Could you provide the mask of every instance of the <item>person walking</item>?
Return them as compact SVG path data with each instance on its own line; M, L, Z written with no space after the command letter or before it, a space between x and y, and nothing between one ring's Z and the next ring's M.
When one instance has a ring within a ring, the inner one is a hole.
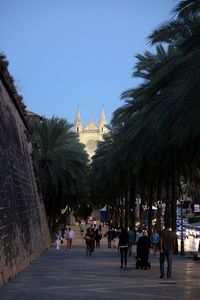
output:
M74 231L70 228L72 227L69 227L66 235L67 242L67 246L66 250L69 251L71 250L72 246L72 241L74 238Z
M102 226L100 222L98 228L98 229L101 234L102 232Z
M117 248L117 238L118 236L116 228L113 228L112 231L112 240L113 248Z
M61 245L62 235L60 230L58 233L57 232L55 236L56 250L59 250Z
M86 245L86 256L91 256L92 254L93 251L94 253L94 242L95 244L94 237L94 233L90 227L88 229L87 227L86 233L84 237Z
M136 242L138 242L139 238L143 236L143 232L141 227L138 227L138 229L136 233Z
M167 260L167 278L169 279L171 278L172 270L172 254L175 249L175 233L171 231L170 227L168 223L165 224L165 229L162 230L160 234L160 278L162 278L165 276L165 272L164 268L165 256Z
M143 236L139 238L138 242L137 243L137 260L140 260L140 265L142 269L147 270L148 265L149 251L150 245L150 241L148 237L148 234L146 230L143 231Z
M120 268L122 269L124 269L122 268L127 269L127 262L128 246L129 240L128 233L126 228L122 228L121 231L119 238L119 240L118 249L120 250L121 264Z
M81 237L83 237L85 229L85 225L82 223L81 222L80 227Z
M112 228L110 227L107 232L104 236L107 236L108 246L108 248L111 248L112 236Z
M153 252L155 256L156 254L156 250L158 246L159 240L159 235L156 231L155 228L151 236L150 240L151 244L153 247Z
M97 229L95 235L95 240L96 248L99 248L100 246L100 241L102 237L102 236L101 232Z
M132 248L135 242L136 238L136 232L134 231L132 226L130 226L128 233L129 239L129 243L128 252L130 257L132 254Z

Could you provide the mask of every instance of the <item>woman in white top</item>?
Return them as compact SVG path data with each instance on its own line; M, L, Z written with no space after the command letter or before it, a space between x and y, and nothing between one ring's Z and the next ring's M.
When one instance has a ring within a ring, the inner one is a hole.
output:
M61 245L62 235L60 230L55 236L56 250L59 250Z
M66 235L67 242L67 246L66 250L68 251L71 250L72 245L72 241L74 237L74 232L69 226L69 228Z

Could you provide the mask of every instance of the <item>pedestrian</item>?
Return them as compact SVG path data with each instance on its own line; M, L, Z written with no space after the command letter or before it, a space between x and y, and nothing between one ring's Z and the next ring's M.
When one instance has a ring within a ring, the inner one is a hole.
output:
M109 228L107 232L104 236L107 236L108 248L111 248L112 236L112 228Z
M82 237L83 237L84 232L85 228L85 226L82 222L80 225L81 238Z
M170 227L168 223L167 224L166 222L165 227L161 232L160 235L160 278L162 278L165 276L165 272L164 268L165 256L167 260L167 278L169 279L171 278L172 270L172 256L173 252L175 249L175 233L171 231Z
M100 246L100 241L102 237L102 236L101 232L97 229L95 233L95 240L96 248L99 248Z
M149 266L148 261L149 255L150 241L148 237L148 234L146 230L145 231L144 229L143 234L139 239L137 243L137 262L140 264L141 268L147 270L148 264Z
M112 231L112 240L113 248L117 248L117 232L116 228L113 228Z
M94 253L94 234L93 230L89 227L88 229L87 227L86 233L84 237L86 245L86 256L91 256L92 254L93 251Z
M59 250L61 245L62 235L61 231L57 232L55 236L56 250Z
M128 246L129 239L128 237L128 233L126 228L122 228L121 231L119 238L119 241L118 248L120 251L121 264L120 267L122 269L127 269L127 262Z
M138 242L139 238L143 236L143 232L141 227L138 227L138 229L136 233L136 242Z
M71 250L72 246L72 241L74 238L74 231L70 228L72 227L69 227L66 235L67 242L67 246L66 250L69 251Z
M132 226L131 225L128 232L129 240L129 246L128 248L129 256L133 255L132 254L132 248L135 242L136 238L136 233Z
M100 222L99 224L98 229L101 234L102 231L102 226Z
M154 255L156 254L156 250L158 246L159 240L159 235L156 231L156 229L154 229L150 239L151 244L153 247L153 251Z

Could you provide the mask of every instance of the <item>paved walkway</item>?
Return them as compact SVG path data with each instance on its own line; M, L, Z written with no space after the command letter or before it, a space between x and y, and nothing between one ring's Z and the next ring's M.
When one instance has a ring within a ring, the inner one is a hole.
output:
M139 270L135 269L135 261L134 257L129 258L127 270L120 270L120 260L119 255L116 249L106 249L105 240L102 248L95 250L93 257L86 257L85 252L84 243L80 240L74 243L73 248L70 253L66 253L64 245L58 252L53 247L48 250L31 265L6 284L0 291L0 300L7 300L69 300L74 299L78 300L82 299L93 300L103 299L142 300L161 299L165 300L172 299L186 299L195 300L200 299L200 264L189 259L178 256L174 256L173 269L173 279L159 279L159 267L158 256L150 255L151 266L151 270Z

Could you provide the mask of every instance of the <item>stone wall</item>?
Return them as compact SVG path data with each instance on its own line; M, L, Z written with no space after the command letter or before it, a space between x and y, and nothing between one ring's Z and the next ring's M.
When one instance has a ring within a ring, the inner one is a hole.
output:
M2 286L6 281L28 265L46 249L50 246L50 238L43 202L39 197L36 183L32 159L32 145L30 141L30 132L26 120L25 107L14 86L12 79L7 70L5 58L0 55L0 286Z

